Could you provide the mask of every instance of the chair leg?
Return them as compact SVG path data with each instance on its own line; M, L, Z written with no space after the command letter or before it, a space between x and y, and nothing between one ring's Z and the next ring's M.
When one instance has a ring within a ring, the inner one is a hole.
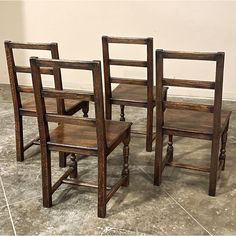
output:
M63 152L59 152L59 167L63 168L66 167L66 158L67 154Z
M173 143L173 135L169 135L168 137L169 139L168 143L167 152L169 156L168 162L171 163L173 160L173 150L174 152Z
M41 160L42 182L42 186L43 202L43 206L47 208L50 208L52 205L52 198L51 187L52 189L51 182L51 154L49 150L48 152L46 147L41 148Z
M154 172L154 185L160 186L161 184L162 176L162 172L163 148L163 134L161 129L160 131L156 133L156 138L155 155Z
M226 128L223 133L221 139L221 143L220 158L219 157L220 161L224 161L223 162L222 170L226 169L225 168L226 152L226 147L228 132L228 127L229 123L228 123Z
M101 153L99 153L98 156L98 213L97 213L99 218L105 218L106 216L106 196L107 198L106 189L106 185L107 171L107 167L106 158L105 154Z
M83 117L88 117L89 107L89 102L86 102L86 105L82 107Z
M120 117L120 121L125 121L124 107L126 107L124 105L120 105L120 111L121 109Z
M24 161L24 150L23 133L23 121L22 116L17 116L19 117L15 117L15 130L16 146L16 157L17 161L21 162Z
M108 101L106 101L106 118L107 120L111 120L112 118L112 104Z
M123 141L124 145L123 150L123 156L124 160L122 173L122 177L126 177L126 179L124 183L123 182L122 186L127 187L129 184L129 170L128 165L129 167L128 163L129 157L129 151L130 135L130 128L127 134L127 135Z
M153 107L148 107L147 110L147 120L146 137L146 150L147 152L151 152L152 150L152 145L153 129Z
M70 167L73 168L73 172L70 174L70 178L76 178L77 176L77 163L75 154L71 154L71 162Z
M216 192L216 186L217 182L218 172L219 152L219 144L220 138L216 137L214 139L214 136L212 141L211 156L210 172L209 181L209 195L211 196L215 196Z

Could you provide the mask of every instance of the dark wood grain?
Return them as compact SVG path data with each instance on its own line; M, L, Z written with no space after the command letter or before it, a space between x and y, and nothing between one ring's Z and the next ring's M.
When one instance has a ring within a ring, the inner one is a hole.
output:
M51 52L51 58L59 59L58 47L57 43L22 43L7 41L5 41L5 49L6 53L9 76L13 101L15 122L16 151L16 157L17 161L24 161L24 151L31 147L34 143L34 141L30 141L29 143L24 146L23 128L23 124L22 122L23 116L30 116L35 117L37 116L35 102L33 97L23 102L22 103L21 97L21 93L34 93L32 86L25 86L19 85L18 78L18 73L24 73L28 74L32 72L30 67L16 65L15 63L14 52L17 50L23 51L24 50L46 50ZM68 102L66 109L63 100L57 101L50 99L46 99L47 107L51 107L53 113L57 109L61 110L61 113L73 114L81 109L84 109L85 106L87 111L89 102L76 100L76 104L72 101L71 107L68 107ZM55 68L53 69L52 67L48 68L41 67L40 70L41 74L46 74L53 75L54 84L56 89L62 89L61 84L60 72ZM60 161L59 165L62 167L66 165L64 157L60 157ZM87 113L84 115L87 116Z
M52 195L62 183L94 187L94 185L81 183L77 178L77 166L75 154L90 156L90 155L97 156L98 162L98 217L106 217L106 204L114 193L118 190L121 185L128 186L127 182L129 173L128 168L128 151L123 153L124 159L124 164L121 177L116 184L112 187L111 192L107 195L107 156L123 141L126 150L128 150L131 123L107 120L104 117L104 110L102 84L101 67L101 61L95 61L88 62L80 61L56 60L48 60L35 58L31 58L30 63L32 69L34 92L36 102L38 125L39 127L42 164L43 207L52 207ZM72 68L78 70L88 70L92 71L93 87L93 93L87 91L73 90L44 89L42 85L41 71L40 67L50 67L58 69L65 68ZM80 99L83 98L93 99L95 104L95 119L92 119L67 116L57 109L57 114L51 114L48 110L45 102L46 98L63 99L67 98L74 99ZM72 154L70 167L71 171L64 174L59 179L53 186L51 182L52 175L51 170L51 161L50 159L51 151L63 152ZM49 122L53 122L59 124L56 128L50 131L49 128Z
M143 107L147 109L147 113L146 136L146 151L152 151L153 131L153 110L155 106L155 99L153 81L153 38L141 38L119 37L113 37L103 36L102 39L103 55L104 73L105 87L106 115L106 119L112 119L112 104L120 105L121 111L120 116L120 120L125 120L125 106ZM129 44L131 48L131 46L137 44L144 45L146 49L146 55L144 60L120 59L115 59L110 57L109 52L109 44L113 43L124 44ZM147 71L147 77L143 79L132 78L128 78L112 77L110 70L111 66L126 66L141 67L145 67ZM111 83L118 83L119 85L111 92ZM165 87L164 91L165 95L163 96L166 98L167 89Z
M162 171L165 165L172 165L176 167L180 167L195 170L206 171L210 172L209 181L209 196L215 196L216 192L216 183L221 169L223 169L225 159L221 154L220 149L224 154L225 150L227 133L231 112L222 110L222 93L223 81L224 59L224 53L201 53L164 51L159 48L156 52L156 92L157 96L156 101L156 145L155 156L154 179L154 184L159 185L161 184ZM199 167L192 165L181 163L172 162L173 158L173 139L171 138L168 143L167 154L171 155L171 159L167 161L162 159L163 145L163 138L164 134L171 136L179 136L192 138L209 140L212 142L210 167ZM215 81L197 81L181 79L168 79L163 76L163 61L168 59L174 59L197 60L212 61L216 62L216 72ZM164 85L182 87L188 87L206 89L214 89L214 105L170 101L166 102L160 95ZM225 140L221 142L221 148L220 145L220 140Z

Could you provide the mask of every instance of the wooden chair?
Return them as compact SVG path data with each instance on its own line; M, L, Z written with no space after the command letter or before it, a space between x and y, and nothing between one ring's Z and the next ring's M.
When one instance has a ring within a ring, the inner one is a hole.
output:
M38 114L38 119L40 138L42 165L43 207L52 207L52 195L59 186L63 183L67 183L75 185L79 185L98 188L98 217L106 217L106 205L107 203L120 186L128 186L129 182L129 178L128 161L131 123L125 122L105 120L104 115L103 93L102 88L101 66L100 61L85 62L81 61L74 61L52 60L32 58L30 60L33 76L33 83L35 94L36 105ZM44 89L42 86L41 76L42 68L62 68L92 71L93 77L94 93L82 91ZM82 118L48 113L45 104L45 98L69 99L82 100L87 101L91 100L95 101L95 119ZM74 154L98 156L98 186L81 182L77 178L77 164ZM124 144L123 153L124 159L124 163L121 177L117 183L107 192L107 185L106 181L107 173L107 157L122 141ZM60 151L72 154L72 163L70 167L60 179L52 186L51 181L51 164L50 157L51 151ZM50 132L48 126L49 122L59 123L57 128ZM70 175L70 179L66 178Z
M150 152L152 149L152 143L155 138L153 134L153 110L155 106L156 89L153 85L153 38L124 38L103 36L102 39L103 53L104 75L105 83L106 119L112 119L112 104L120 105L121 110L120 119L121 121L125 121L124 110L125 106L142 107L147 108L147 115L146 138L146 150ZM146 61L130 60L110 59L109 52L109 43L122 44L134 44L146 45L147 55ZM121 78L111 77L110 66L122 66L143 67L147 67L147 79ZM111 83L118 83L119 85L111 92ZM164 96L166 100L167 89L168 88L164 88Z
M27 67L19 66L15 65L15 60L14 51L20 49L29 50L29 49L37 51L38 50L50 51L51 57L55 59L59 59L58 47L57 43L49 43L45 44L39 43L18 43L9 41L5 41L5 47L10 81L13 103L14 107L15 123L16 151L16 161L24 161L24 151L25 151L34 144L37 144L38 137L28 143L24 147L23 128L23 116L36 117L36 108L33 94L33 90L32 86L23 86L19 85L18 73L31 73L31 68ZM89 107L89 103L87 101L59 100L55 101L54 99L47 98L46 101L46 105L50 112L54 113L58 111L57 110L63 113L71 115L82 109L85 117L87 117ZM46 69L42 68L42 73L52 75L54 76L54 83L56 89L61 90L62 88L61 74L59 70L53 70L49 68ZM59 158L59 163L60 167L66 166L66 159L64 153L60 153ZM21 93L32 93L32 96L25 101L22 101L21 97Z
M156 50L156 82L157 88L156 133L156 149L155 158L154 181L154 185L161 185L161 180L162 172L165 166L168 165L207 172L210 172L209 181L209 196L215 196L216 190L216 184L220 171L224 169L225 166L227 134L231 112L229 111L222 110L222 93L223 81L224 59L224 53L220 52L216 53L201 53L179 52ZM165 78L163 75L163 69L164 59L173 59L196 60L211 61L216 62L216 70L215 81L202 81L179 79L175 79ZM211 154L210 167L208 168L178 163L173 161L173 135L178 136L209 140L212 142L211 149ZM210 89L214 90L214 105L189 103L183 102L163 101L162 97L158 94L162 91L162 86L170 86L194 88L206 89ZM166 157L163 160L162 156L163 148L163 135L169 135L169 139Z

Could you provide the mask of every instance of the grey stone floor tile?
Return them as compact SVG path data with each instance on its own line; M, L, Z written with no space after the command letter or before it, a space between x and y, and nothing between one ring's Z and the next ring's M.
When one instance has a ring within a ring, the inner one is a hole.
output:
M12 222L11 224L10 216L8 210L6 206L0 206L0 235L14 235L14 231L12 227Z
M6 205L6 202L3 189L0 181L0 207L1 207Z
M103 219L99 219L96 215L97 199L97 195L96 191L92 191L85 188L72 188L57 192L53 199L54 206L49 209L43 208L41 199L37 199L20 202L10 206L17 233L20 234L40 234L44 235L51 234L60 234L64 235L69 234L98 234L102 235L129 234L169 234L194 235L207 234L207 232L203 229L165 194L160 189L155 187L151 184L145 184L145 174L134 168L132 175L131 183L129 188L123 188L118 191L111 200L108 205L107 214L107 218ZM137 189L138 183L142 186Z
M207 196L208 186L208 174L194 171L167 167L163 174L163 181L161 187L153 186L153 177L154 151L149 153L145 152L145 136L133 134L130 146L130 187L119 189L107 206L107 218L103 219L97 218L97 194L95 189L78 188L62 185L53 195L53 207L49 209L42 208L40 158L39 149L35 147L27 151L25 161L21 163L15 162L15 140L13 111L9 86L0 85L0 94L1 103L0 112L1 119L0 126L1 133L0 154L0 173L11 211L17 234L39 234L43 235L54 234L64 235L68 234L133 235L163 234L170 235L195 235L208 234L207 231L214 235L225 234L231 235L236 234L235 216L236 202L236 164L234 160L236 149L236 119L234 114L236 110L236 102L224 102L224 107L233 110L227 147L227 160L226 167L217 186L217 198ZM193 164L209 165L210 146L209 142L174 137L174 159ZM97 179L97 157L79 158L78 165L78 173L81 180L96 183ZM112 185L120 175L122 166L122 145L108 157L108 184ZM126 120L134 122L133 130L145 131L146 109L126 107ZM10 218L3 196L2 190L0 187L0 234L13 234ZM26 140L30 140L38 134L36 119L28 118L24 119ZM57 156L55 152L52 156L52 163L53 181L59 177L65 169L59 169ZM119 106L114 106L114 119L119 121ZM91 106L89 115L94 117L94 111Z

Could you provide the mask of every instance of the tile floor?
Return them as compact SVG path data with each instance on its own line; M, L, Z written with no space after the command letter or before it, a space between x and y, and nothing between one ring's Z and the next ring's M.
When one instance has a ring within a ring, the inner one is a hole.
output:
M163 183L161 187L153 186L153 170L154 152L149 153L145 152L145 141L144 136L133 135L130 147L130 187L120 189L109 202L107 210L107 218L99 219L96 215L97 197L96 190L72 187L64 185L56 192L53 198L53 207L49 209L42 208L40 164L40 156L38 147L31 148L26 154L26 160L20 164L15 161L14 119L9 86L0 85L0 128L1 132L0 153L0 235L46 235L50 234L59 235L147 235L151 234L158 235L236 235L236 164L235 160L236 146L236 102L224 102L224 107L233 110L227 147L227 157L226 168L222 175L217 187L217 197L211 197L207 196L208 186L208 174L199 172L167 167L164 172ZM192 162L209 165L209 154L210 146L209 142L182 138L175 138L175 151L174 158L188 162ZM90 157L78 162L79 177L84 180L96 181L96 158ZM120 146L111 156L108 163L109 182L113 181L120 174L122 150ZM134 121L134 129L143 130L145 121L145 109L127 108L126 119ZM30 140L37 132L36 119L25 119L25 128L26 139ZM55 153L52 158L53 176L58 177L63 171L58 166L57 154ZM115 113L115 119L118 119L118 109L114 107Z

